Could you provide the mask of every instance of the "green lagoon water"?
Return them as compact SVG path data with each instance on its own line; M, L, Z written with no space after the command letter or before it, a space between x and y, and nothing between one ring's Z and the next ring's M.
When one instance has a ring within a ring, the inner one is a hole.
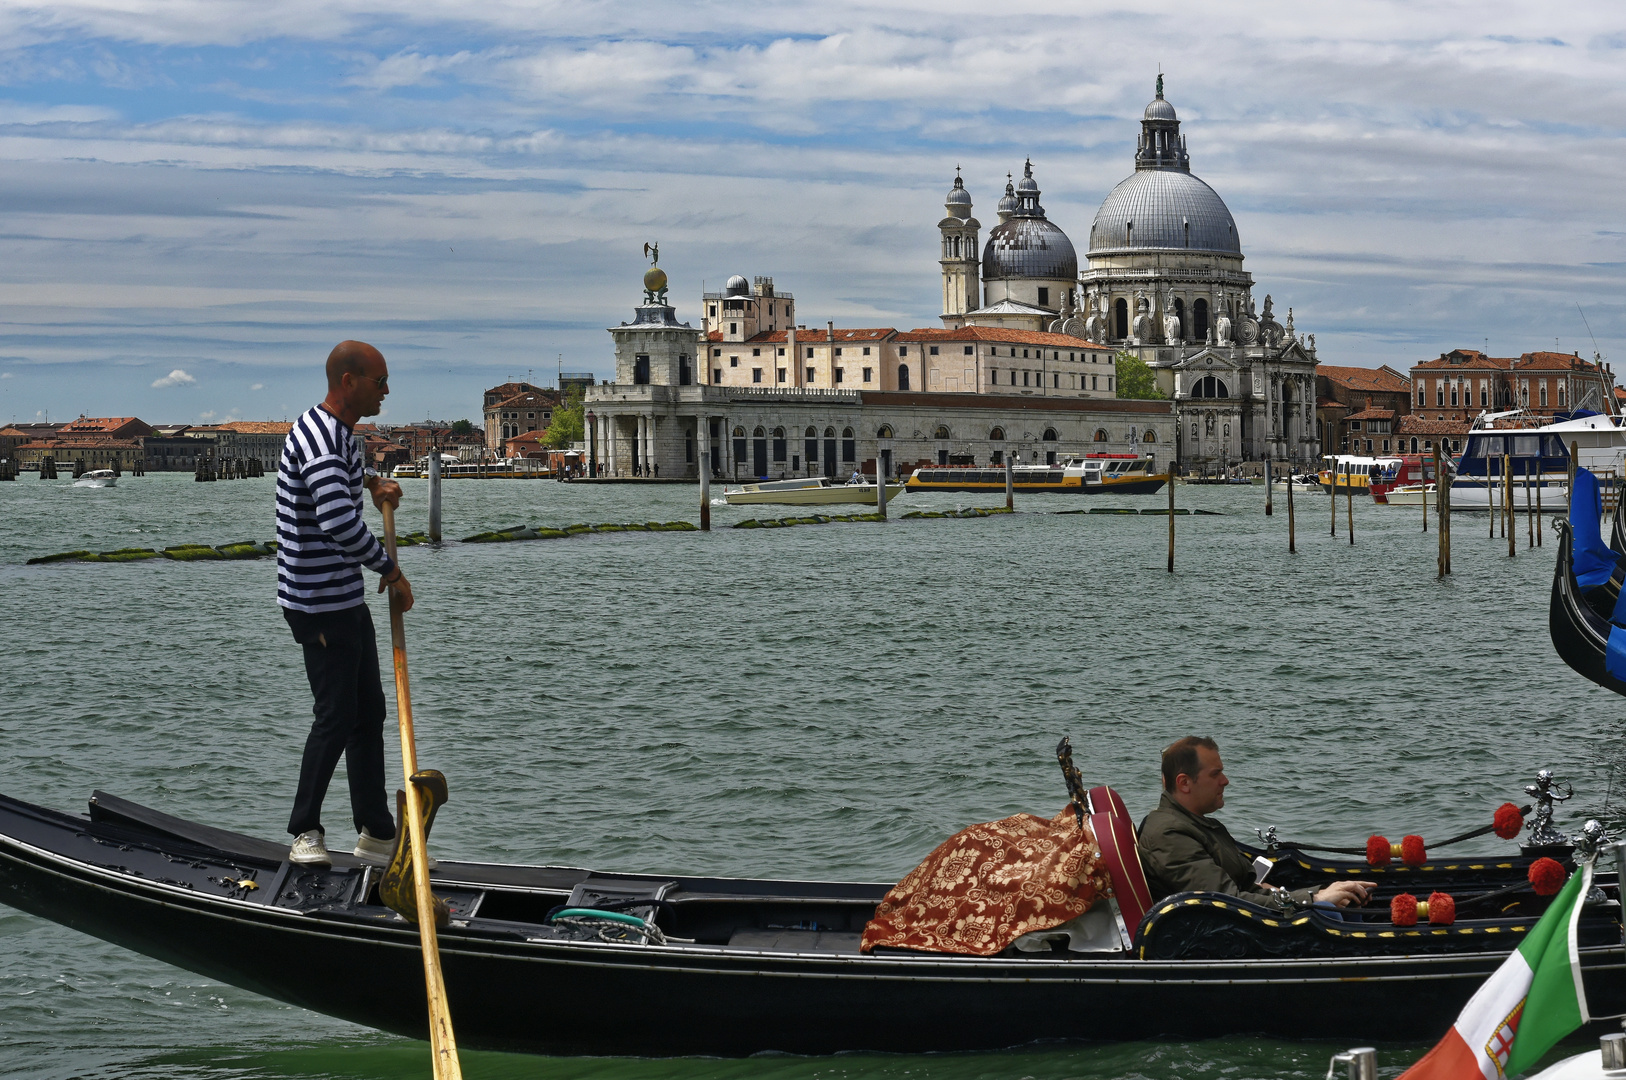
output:
M1021 498L1016 516L700 533L637 533L404 551L419 603L407 619L421 760L449 775L453 800L436 823L437 849L473 859L589 865L609 870L895 881L957 827L1022 811L1052 815L1065 800L1051 748L1071 734L1086 781L1113 783L1138 816L1155 803L1158 748L1183 733L1214 734L1233 780L1223 817L1239 836L1269 823L1310 842L1357 844L1372 832L1442 836L1482 824L1543 765L1575 781L1564 825L1601 813L1620 748L1622 701L1572 674L1553 653L1545 631L1551 547L1510 560L1479 515L1458 516L1452 579L1435 582L1434 541L1413 510L1357 505L1356 546L1328 537L1326 496L1299 496L1298 555L1287 555L1285 505L1265 519L1262 488L1179 488L1179 502L1224 516L1180 518L1178 572L1164 572L1166 519L1052 513L1078 505L1053 496ZM183 816L266 837L282 836L311 707L299 657L273 602L273 562L23 566L38 553L273 538L271 478L196 485L187 474L124 478L114 490L82 489L29 476L0 486L0 792L76 811L97 786ZM248 994L0 907L0 1075L10 1079L427 1077L427 1048ZM1236 1038L1192 1043L1047 1044L985 1054L707 1059L549 1058L465 1053L466 1075L476 1078L1051 1078L1321 1078L1336 1044ZM695 488L458 481L445 487L448 536L511 525L697 519ZM1369 1031L1388 1077L1422 1052ZM350 836L341 778L325 815L335 843ZM407 480L403 528L423 527L424 482ZM898 510L998 503L970 496L906 497ZM717 508L719 526L749 513Z

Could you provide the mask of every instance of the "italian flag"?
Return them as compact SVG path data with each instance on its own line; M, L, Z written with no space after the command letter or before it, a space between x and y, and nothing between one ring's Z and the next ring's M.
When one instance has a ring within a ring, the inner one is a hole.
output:
M1528 933L1516 951L1485 982L1466 1005L1451 1030L1432 1050L1402 1075L1401 1080L1498 1080L1524 1072L1565 1036L1590 1019L1582 983L1577 944L1577 927L1584 899L1591 886L1593 862L1585 859L1582 873L1573 874L1538 923Z

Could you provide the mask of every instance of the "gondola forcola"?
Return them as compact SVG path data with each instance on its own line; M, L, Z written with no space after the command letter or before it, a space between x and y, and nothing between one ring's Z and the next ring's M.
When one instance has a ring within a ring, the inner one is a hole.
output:
M1133 819L1110 787L1069 783L1068 806L1045 826L1092 837L1091 853L1108 884L1077 923L1050 923L1071 913L1058 904L1039 928L991 955L860 946L892 884L601 873L570 867L441 861L431 877L449 918L437 937L445 988L463 1046L545 1053L668 1055L997 1049L1038 1040L1192 1038L1257 1033L1293 1038L1436 1039L1482 981L1504 961L1552 901L1544 890L1573 872L1571 841L1550 825L1566 790L1548 775L1532 786L1533 817L1502 809L1494 823L1503 837L1529 826L1533 834L1516 854L1452 856L1448 841L1430 841L1417 864L1326 857L1268 834L1250 854L1265 862L1269 882L1290 889L1346 877L1380 883L1371 905L1341 912L1268 906L1209 892L1151 897L1139 869ZM286 846L216 829L96 793L87 819L0 797L0 901L220 981L362 1025L421 1039L429 1033L418 929L381 901L379 872L337 852L330 868L290 865ZM1580 963L1595 1016L1626 1012L1618 875L1600 868L1578 924ZM361 983L324 972L367 972Z

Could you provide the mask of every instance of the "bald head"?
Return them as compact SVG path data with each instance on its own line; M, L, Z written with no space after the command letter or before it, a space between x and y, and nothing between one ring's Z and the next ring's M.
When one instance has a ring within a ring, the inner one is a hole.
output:
M384 360L382 354L370 344L353 340L346 340L339 343L330 353L326 362L326 377L330 392L339 389L344 374L349 373L358 377L364 375L368 367L375 365L383 366Z

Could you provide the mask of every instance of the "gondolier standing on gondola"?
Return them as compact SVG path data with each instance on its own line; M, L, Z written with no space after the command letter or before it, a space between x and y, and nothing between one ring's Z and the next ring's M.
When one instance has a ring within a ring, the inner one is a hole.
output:
M295 640L302 646L307 675L314 697L314 722L305 745L289 832L295 836L288 859L295 864L331 865L320 817L324 798L341 753L345 757L354 821L359 833L354 855L383 866L393 853L395 829L385 790L383 727L386 711L372 618L365 601L364 566L380 574L379 592L390 586L400 595L403 611L413 606L410 585L362 520L362 489L370 490L375 505L399 506L400 486L367 469L352 430L361 417L377 414L389 389L385 357L371 345L347 339L335 347L326 361L327 397L293 423L280 460L277 488L278 556L278 601Z

